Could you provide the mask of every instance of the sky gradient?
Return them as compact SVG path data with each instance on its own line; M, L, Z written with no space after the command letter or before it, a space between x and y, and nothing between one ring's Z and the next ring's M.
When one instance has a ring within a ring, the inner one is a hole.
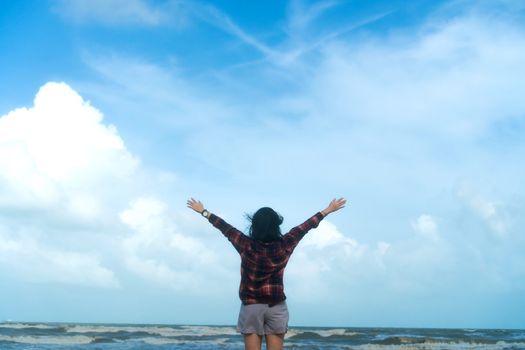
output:
M203 200L206 207L243 231L248 225L243 215L269 205L284 216L284 232L321 210L337 195L349 199L348 207L326 219L299 244L284 276L292 326L353 326L525 328L525 97L525 4L516 0L475 1L278 1L262 2L228 1L65 0L25 1L0 2L0 301L0 320L194 324L235 324L238 310L239 257L223 236L184 205L190 196Z

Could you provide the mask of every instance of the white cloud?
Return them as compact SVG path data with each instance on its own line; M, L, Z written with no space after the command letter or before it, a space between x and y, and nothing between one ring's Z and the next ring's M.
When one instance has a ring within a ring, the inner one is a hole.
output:
M86 286L91 287L113 288L121 286L113 272L101 264L100 258L92 253L85 253L60 250L41 243L30 237L10 237L0 231L0 267L9 266L9 273L14 273L20 278L33 282L53 282Z
M366 245L362 244L340 232L334 224L324 219L316 229L310 231L302 240L294 252L286 272L289 288L299 300L323 299L342 281L348 281L356 276L355 268L368 258L369 251Z
M20 205L48 206L52 205L65 207L68 211L93 218L100 213L98 199L95 195L100 186L111 182L115 183L124 179L134 172L139 161L127 151L114 125L102 125L102 114L81 98L77 93L64 83L46 83L36 95L34 107L17 109L0 118L0 178L4 184L0 192L0 202L7 206Z
M184 290L203 291L211 279L218 278L225 273L219 256L206 244L200 239L182 234L175 224L173 218L169 215L166 205L157 199L151 197L134 199L127 209L120 213L120 220L132 230L130 235L122 241L125 263L132 272L161 286L166 286L178 290Z
M438 228L436 223L432 216L426 214L422 214L416 220L411 222L411 226L415 232L419 235L436 241L439 237Z
M498 23L488 26L485 20L474 18L463 18L442 24L432 31L420 33L418 37L402 37L377 45L365 44L358 48L341 43L329 45L325 48L325 63L319 71L314 87L321 113L341 117L345 114L347 121L397 126L408 126L422 130L433 130L434 135L441 133L454 137L470 137L479 135L491 122L502 118L525 108L523 101L517 92L525 88L523 80L515 79L512 72L519 71L525 59L525 43L514 28Z
M335 225L327 220L322 220L318 227L318 228L307 234L303 240L302 245L308 247L319 249L323 249L332 246L336 246L343 251L346 256L351 256L353 255L358 256L362 253L363 247L355 240L342 234Z
M107 24L134 24L157 25L167 20L166 10L156 6L151 1L139 0L57 0L55 4L55 9L64 16L78 22L95 21Z
M291 33L300 32L304 30L310 26L312 21L319 17L325 12L330 9L338 5L339 1L321 1L306 7L302 0L294 0L289 2L288 10L289 14L288 26Z
M139 168L139 161L126 148L115 127L103 124L103 115L64 83L48 83L41 88L36 97L34 107L17 109L0 118L0 204L4 210L0 215L0 224L4 225L0 242L0 249L3 253L0 265L6 274L9 269L16 271L16 278L29 281L89 285L100 287L118 287L120 283L113 270L122 272L122 266L143 279L184 292L193 291L205 291L210 279L224 280L237 275L223 266L225 262L235 266L235 253L230 254L230 259L219 258L210 245L199 238L183 234L169 213L167 204L161 200L141 193L156 187L143 185L153 178L159 179L161 185L173 186L173 174L165 172L155 174ZM189 226L201 232L213 231L211 227ZM103 265L106 261L112 264L111 268ZM181 222L192 221L182 218Z
M374 256L377 266L384 269L385 267L384 261L385 257L389 252L392 246L392 244L382 241L378 241L380 242L377 242L376 248L374 252Z
M86 102L67 84L50 82L42 86L35 98L33 107L16 109L0 118L0 205L4 211L0 214L0 222L3 226L1 248L4 252L3 264L10 266L18 272L21 279L111 287L119 286L119 282L110 269L103 266L98 254L92 253L94 236L104 232L102 228L114 219L116 213L111 206L120 201L126 191L122 188L137 169L138 161L126 148L115 127L102 124L103 116L99 111Z
M128 114L136 116L136 120L159 124L163 127L176 128L183 130L189 130L200 129L202 124L209 124L212 120L221 121L226 125L240 114L232 104L226 103L220 99L218 95L210 96L207 90L195 85L179 76L180 72L172 67L163 67L139 58L114 55L92 56L86 54L86 64L113 84L99 84L86 86L84 90L99 100L106 101L109 106ZM114 89L115 84L118 88Z
M464 186L458 190L458 195L461 200L463 200L473 213L475 213L477 217L483 221L493 234L501 238L507 236L509 228L508 220L503 209L502 203L498 203L487 199L466 186Z

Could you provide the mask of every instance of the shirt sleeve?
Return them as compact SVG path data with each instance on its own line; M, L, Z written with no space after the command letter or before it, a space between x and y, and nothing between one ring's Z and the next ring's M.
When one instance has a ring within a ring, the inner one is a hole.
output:
M320 211L313 216L307 220L303 223L291 229L288 233L283 236L283 241L285 245L285 249L291 252L297 245L307 232L317 227L324 216Z
M219 229L222 233L232 244L239 253L243 252L250 246L251 240L247 237L240 231L226 222L221 218L214 214L210 213L208 221L216 228Z

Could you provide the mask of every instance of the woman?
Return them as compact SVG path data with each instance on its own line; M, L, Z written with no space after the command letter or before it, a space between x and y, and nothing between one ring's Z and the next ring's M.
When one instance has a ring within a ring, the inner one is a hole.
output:
M245 350L260 350L263 336L265 337L268 350L281 350L288 325L288 311L285 300L283 281L284 270L295 247L308 231L318 226L321 220L329 214L343 208L347 202L342 198L332 200L326 209L322 210L300 225L295 227L283 236L279 228L284 219L271 208L265 207L258 210L253 216L248 217L252 223L247 236L217 216L209 212L200 201L191 198L187 203L188 207L201 214L229 240L241 256L241 279L239 293L242 303L238 321L237 330L244 335Z

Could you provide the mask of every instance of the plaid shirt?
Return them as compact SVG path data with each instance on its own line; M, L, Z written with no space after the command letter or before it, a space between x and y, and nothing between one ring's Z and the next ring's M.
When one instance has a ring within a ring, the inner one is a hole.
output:
M287 299L284 293L283 278L284 270L293 251L299 242L309 230L316 228L324 217L322 213L318 212L302 224L293 228L278 241L264 243L253 240L214 214L210 214L209 221L225 235L239 253L241 257L241 279L239 291L239 295L243 304L275 304Z

